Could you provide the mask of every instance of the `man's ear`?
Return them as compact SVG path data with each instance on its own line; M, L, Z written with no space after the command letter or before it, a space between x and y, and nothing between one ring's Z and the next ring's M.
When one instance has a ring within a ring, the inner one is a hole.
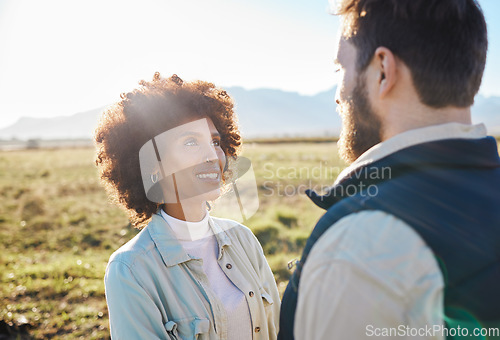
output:
M385 97L393 88L397 80L397 63L396 58L392 52L392 51L385 47L378 47L375 51L373 61L376 69L378 73L378 95L381 99Z

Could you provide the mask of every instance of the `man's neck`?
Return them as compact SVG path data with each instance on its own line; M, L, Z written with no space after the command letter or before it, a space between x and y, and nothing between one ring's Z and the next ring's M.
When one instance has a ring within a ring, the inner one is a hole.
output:
M413 109L408 109L409 105L396 107L388 113L383 123L382 142L398 134L411 130L429 126L438 125L454 122L471 125L471 116L470 107L463 108L453 107L448 107L437 109L421 105L414 106Z

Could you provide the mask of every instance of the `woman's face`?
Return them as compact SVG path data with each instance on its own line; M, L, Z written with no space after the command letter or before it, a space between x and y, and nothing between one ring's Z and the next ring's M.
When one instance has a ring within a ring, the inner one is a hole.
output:
M219 197L222 180L222 174L226 160L225 155L220 144L220 135L210 118L203 118L182 125L161 134L155 138L163 169L163 173L166 181L162 181L165 198L165 203L174 203L188 199L194 199L198 201L214 200Z

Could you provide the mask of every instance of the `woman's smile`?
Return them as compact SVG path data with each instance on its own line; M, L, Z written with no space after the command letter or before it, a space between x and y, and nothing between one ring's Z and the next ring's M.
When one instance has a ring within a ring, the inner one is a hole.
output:
M199 179L215 181L215 180L218 181L220 180L219 175L218 173L212 172L210 173L204 173L198 174L195 176Z
M196 178L200 180L205 182L218 183L221 181L221 173L220 169L214 168L210 169L204 169L200 171L198 169L195 174Z

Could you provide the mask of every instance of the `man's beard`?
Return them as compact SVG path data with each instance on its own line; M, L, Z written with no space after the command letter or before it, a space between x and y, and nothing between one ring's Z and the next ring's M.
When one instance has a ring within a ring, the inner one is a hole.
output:
M361 74L357 79L355 87L351 95L347 100L340 103L338 107L340 115L342 119L342 129L338 143L337 143L339 151L340 157L349 164L353 162L366 151L375 145L381 142L382 129L380 120L375 113L370 104L365 83L364 78Z

